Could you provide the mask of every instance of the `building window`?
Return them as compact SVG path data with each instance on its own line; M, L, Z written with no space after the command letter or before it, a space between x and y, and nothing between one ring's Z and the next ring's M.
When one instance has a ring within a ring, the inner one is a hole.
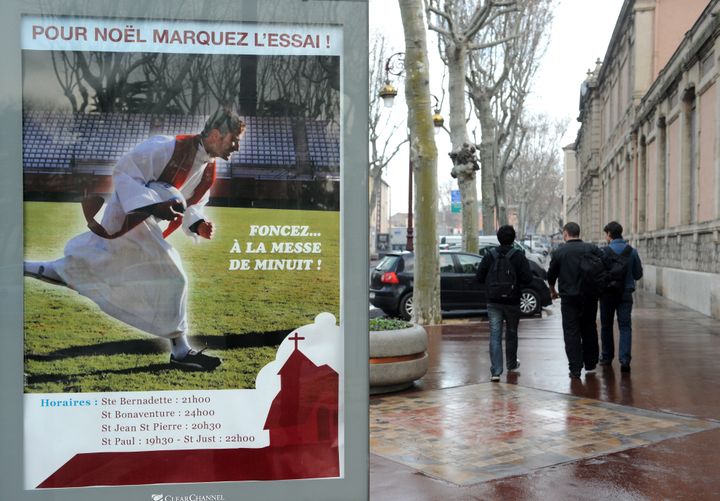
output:
M690 135L690 152L691 156L690 163L690 218L692 222L697 222L698 178L699 153L698 142L699 133L698 128L698 116L695 98L692 103L690 119L690 126L691 130Z
M698 134L697 101L694 87L689 87L684 91L683 98L684 130L682 137L682 144L683 152L681 160L680 187L680 223L687 224L697 221L697 180L698 158Z
M646 136L642 135L640 139L639 156L637 191L638 195L637 204L637 233L644 233L647 229L647 170L648 156Z
M697 222L713 220L715 212L715 202L720 193L720 179L715 180L715 165L717 154L715 143L716 133L716 116L717 84L711 84L698 98L698 144L697 179L696 183L697 189Z
M655 208L656 212L654 229L664 229L666 226L666 186L668 159L668 126L665 116L660 116L657 122L657 144L657 154L655 188Z
M704 78L710 71L715 66L715 62L714 51L710 51L709 53L702 58L700 66L701 78Z
M635 225L632 224L634 220L632 211L633 207L633 196L635 188L633 181L632 172L633 172L630 153L625 158L625 167L624 172L625 176L624 187L624 220L628 229Z
M625 108L624 80L625 69L626 67L625 63L623 63L620 69L618 74L617 87L617 96L618 116L618 120L622 119Z

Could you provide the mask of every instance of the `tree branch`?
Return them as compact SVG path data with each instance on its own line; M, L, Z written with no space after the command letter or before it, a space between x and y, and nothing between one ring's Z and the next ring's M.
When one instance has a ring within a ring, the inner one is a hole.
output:
M440 17L444 19L446 22L451 23L451 19L449 15L443 11L431 6L427 6L426 8L426 12L435 14Z
M514 40L518 35L512 35L492 42L468 44L468 49L472 51L476 50L480 50L490 48Z
M493 7L493 2L490 0L482 6L477 8L476 9L470 19L466 28L463 33L463 36L468 40L472 39L484 25Z
M428 22L428 29L436 32L443 36L448 38L452 40L453 39L453 35L448 31L432 24Z

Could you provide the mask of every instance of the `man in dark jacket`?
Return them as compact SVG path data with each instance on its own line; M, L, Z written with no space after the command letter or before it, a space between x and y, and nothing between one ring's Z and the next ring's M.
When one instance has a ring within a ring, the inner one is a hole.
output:
M611 252L626 264L627 270L623 279L623 283L619 284L617 290L609 290L600 297L601 339L601 352L600 365L610 365L614 356L613 320L616 314L619 331L619 359L622 372L630 372L632 332L631 318L633 301L633 293L635 289L635 281L641 279L643 275L642 265L637 250L632 248L622 237L623 227L613 220L604 227L608 247L604 249L607 254Z
M580 238L580 228L577 223L569 222L563 228L563 238L566 242L552 253L547 277L553 299L560 297L565 349L569 364L570 378L580 378L583 365L587 373L594 371L598 362L599 350L596 320L598 304L598 297L596 293L590 293L582 287L581 263L586 253L593 254L603 259L603 252L595 245L583 242ZM554 288L557 281L559 285L559 292Z
M505 321L506 334L505 338L506 344L505 348L506 360L509 372L517 370L521 364L517 358L518 338L517 334L520 315L520 297L521 287L532 282L533 276L524 252L513 247L516 234L512 226L506 225L498 228L497 235L500 246L486 253L477 271L477 279L486 285L487 307L490 329L491 382L498 382L503 371L502 337L503 323Z

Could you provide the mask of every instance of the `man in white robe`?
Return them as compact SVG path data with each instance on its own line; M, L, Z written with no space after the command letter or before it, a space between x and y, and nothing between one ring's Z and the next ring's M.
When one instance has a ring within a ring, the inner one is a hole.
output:
M72 239L66 245L63 258L50 262L26 262L24 268L25 275L71 288L93 300L106 313L136 328L171 341L170 365L174 367L193 370L213 370L222 363L220 358L192 349L188 342L187 303L187 278L178 253L164 238L179 225L188 236L212 239L214 232L213 223L204 215L203 209L209 198L209 190L215 178L215 158L229 159L230 154L238 150L239 137L244 131L244 124L234 112L221 108L207 122L200 135L168 136L155 136L137 146L119 160L113 171L114 191L104 213L101 224L95 221L94 216L101 204L91 208L84 202L83 208L91 230ZM183 213L177 199L163 200L162 195L148 184L159 181L179 190L187 206ZM159 221L170 221L170 226L163 233Z

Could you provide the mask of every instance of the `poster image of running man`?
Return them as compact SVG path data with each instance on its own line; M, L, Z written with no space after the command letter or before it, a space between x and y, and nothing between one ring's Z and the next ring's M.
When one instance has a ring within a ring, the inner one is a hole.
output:
M258 371L275 358L276 347L292 329L311 322L322 311L339 317L339 57L332 55L263 54L225 54L121 51L52 50L35 48L23 50L23 160L25 212L25 392L32 393L195 389L253 388ZM154 180L177 192L185 208L166 201L169 196Z
M25 489L343 477L344 429L343 349L340 292L341 82L342 29L336 26L138 19L81 18L25 15L21 21L23 82L24 322L23 469ZM243 32L247 45L227 44ZM193 32L192 40L171 34Z

